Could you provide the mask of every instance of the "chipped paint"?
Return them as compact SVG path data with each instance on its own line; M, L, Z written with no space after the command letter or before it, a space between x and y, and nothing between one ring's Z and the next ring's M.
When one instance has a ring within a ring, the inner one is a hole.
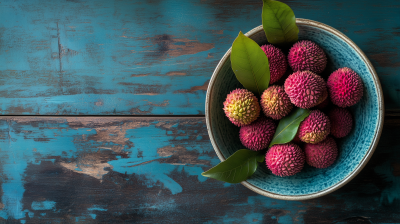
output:
M200 176L202 172L216 165L219 161L208 139L200 136L208 136L204 118L114 117L1 117L0 122L0 139L0 197L3 208L0 212L0 223L6 219L25 221L29 223L39 223L61 219L73 223L78 221L82 223L99 222L112 223L119 219L125 222L137 222L145 217L151 217L151 222L175 222L178 210L180 217L208 223L247 223L255 221L262 223L319 223L322 219L328 223L360 220L354 217L366 217L373 223L397 223L400 217L396 212L398 208L398 184L400 180L396 174L397 166L400 162L397 156L399 145L394 136L398 135L398 125L385 126L381 142L371 160L356 178L337 191L324 197L303 202L274 200L257 194L240 185L227 184ZM35 141L39 136L50 141ZM208 215L205 220L199 213ZM40 202L50 202L42 206Z
M103 175L107 174L110 171L106 171L105 168L109 168L112 169L112 166L109 164L101 161L105 160L104 159L101 154L92 153L90 154L84 155L79 157L77 162L65 163L67 162L60 162L60 165L65 168L69 170L77 173L84 174L91 176L97 179L102 180ZM117 153L121 153L121 148L110 148L111 150L116 152Z
M162 35L158 35L152 38L148 38L153 42L153 44L157 46L157 54L155 55L162 56L176 57L186 55L196 54L203 51L207 51L215 47L213 43L201 43L197 40L192 40L185 38L176 38L172 35L164 34ZM153 53L149 55L154 55Z
M187 74L185 72L173 71L171 72L166 73L167 76L183 76Z
M149 76L150 74L151 73L148 73L144 74L131 74L130 78L131 77L138 77Z
M207 81L201 86L197 86L191 87L191 88L187 90L182 90L176 91L173 93L196 93L198 91L207 91L208 86L209 82L209 80Z
M32 201L31 208L34 210L50 210L55 208L56 206L56 202L52 201L34 201L33 203Z
M103 106L103 104L104 104L102 100L98 100L96 103L95 101L95 105L98 106Z

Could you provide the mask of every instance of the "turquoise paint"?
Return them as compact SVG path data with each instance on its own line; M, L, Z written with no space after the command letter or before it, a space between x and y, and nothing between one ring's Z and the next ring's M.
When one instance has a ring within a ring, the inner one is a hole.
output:
M8 156L10 156L7 164L3 164L3 174L7 176L7 180L2 183L3 196L2 197L2 202L4 205L4 209L0 212L0 216L6 219L9 218L20 219L25 217L25 214L22 210L23 207L21 201L25 190L23 186L23 174L25 169L27 165L27 162L19 159L21 155L14 147L10 147L10 151Z
M280 216L278 219L278 223L285 224L287 224L294 223L294 222L290 214L286 214L288 215Z
M204 91L189 93L178 93L189 89L194 85L201 86L208 80L213 68L209 67L204 73L204 67L199 65L209 63L208 53L217 52L214 48L198 53L179 56L163 55L154 58L147 55L157 51L159 45L152 43L152 37L166 34L172 38L185 39L207 44L213 43L213 38L207 35L198 35L190 31L182 32L192 22L202 20L200 27L206 32L213 28L206 24L212 21L207 17L189 18L175 20L173 12L194 10L192 2L177 4L172 0L160 3L165 10L159 11L150 3L139 1L133 2L121 1L117 2L107 1L87 2L85 11L75 3L57 1L50 3L44 8L38 7L39 1L34 0L23 4L6 2L1 12L5 30L3 37L8 44L4 50L11 50L12 54L1 53L0 60L7 62L0 65L0 70L18 70L18 73L28 78L20 84L26 86L17 96L20 100L4 100L3 109L19 106L32 109L21 114L39 113L44 114L54 114L58 111L64 114L110 114L114 113L120 114L141 113L129 111L135 108L155 114L197 114L199 109L204 107ZM58 42L57 33L59 33L60 45L77 53L64 55L62 59L62 70L66 72L66 82L74 82L74 88L86 94L69 94L67 85L58 91L49 84L29 85L29 78L25 72L40 70L54 77L59 77ZM8 37L16 32L25 39L19 46L24 46L36 41L41 41L42 47L32 52L35 47L21 48L11 48L13 43ZM139 95L136 84L160 85L164 90L158 95ZM89 87L114 93L112 95L94 94L85 90ZM182 71L189 74L185 76L166 76L167 72ZM9 81L3 87L11 91L16 90L13 81ZM208 13L205 5L197 5L196 12ZM152 74L145 77L131 77L131 74ZM21 100L24 96L39 96L28 100ZM94 85L87 84L87 78L95 81ZM133 83L133 86L125 86L120 83ZM167 102L168 106L156 106ZM43 58L41 63L32 62ZM102 106L94 105L101 100ZM67 92L66 96L61 92Z
M263 223L263 218L264 214L260 213L255 213L251 214L247 214L243 217L245 221L245 223L252 223L256 224L259 223Z
M206 181L205 177L201 176L203 169L199 165L189 166L176 165L158 162L157 159L163 158L167 158L170 156L162 157L157 153L157 150L168 145L164 145L166 141L174 139L174 136L165 136L165 131L152 125L149 127L143 127L139 129L126 130L126 137L130 138L136 147L127 150L130 154L130 158L123 158L109 162L110 165L113 166L113 170L117 172L131 174L144 175L146 179L150 181L147 186L152 187L156 186L158 180L165 188L170 190L173 195L182 192L182 187L168 175L173 171L177 170L181 172L185 171L190 175L198 176L198 181ZM143 157L139 158L133 155L137 155L137 150L143 150ZM152 135L152 145L148 144L147 140L141 141L141 139L145 139ZM193 150L199 147L195 146L187 150ZM140 166L133 166L138 164L142 164ZM154 140L159 138L163 140ZM145 164L142 163L149 162Z
M56 205L56 202L52 201L35 201L33 202L32 203L31 208L34 210L48 210L55 209Z
M22 114L101 114L141 114L139 110L154 114L204 114L204 105L205 91L201 90L190 93L181 92L196 86L201 86L209 79L218 61L230 46L240 30L246 32L260 24L261 5L247 4L224 7L232 13L225 13L221 6L216 6L206 1L200 2L196 0L180 1L169 0L158 2L156 8L153 2L141 1L88 1L75 4L67 1L53 1L40 8L40 0L32 0L27 2L4 1L0 10L0 18L2 30L2 50L0 54L0 77L15 77L10 79L4 78L2 88L12 94L2 100L1 110L4 115L13 108L20 107L25 110L15 112ZM298 17L311 19L325 23L338 29L347 35L366 52L375 66L383 84L388 109L400 109L400 94L396 90L399 79L400 68L396 64L400 57L392 46L397 46L400 41L400 35L395 35L399 15L397 9L398 4L395 0L383 1L378 5L373 1L364 1L361 6L355 1L315 1L307 0L300 4L293 1L288 2ZM187 39L197 43L212 43L215 47L202 52L177 56L159 53L159 46L154 43L155 36L166 34L176 39L175 46L183 47L181 39ZM139 87L122 85L123 82L144 85L160 85L164 89L159 95L139 95L135 92ZM74 53L67 53L62 57L63 81L65 85L59 88L52 84L60 82L60 62L58 58L58 32L63 49L71 49ZM167 76L168 72L183 71L186 76ZM378 60L380 53L387 57L387 63ZM71 85L79 93L70 93ZM150 74L145 76L130 76L133 74ZM99 91L90 92L88 86ZM101 101L101 107L95 104ZM98 93L102 90L108 94ZM48 84L45 80L53 81Z
M97 214L96 216L96 214L91 214L89 215L93 218L91 219L96 219Z
M90 211L105 211L109 210L101 207L103 206L99 206L95 205L90 208L87 209Z
M30 163L37 164L36 160L41 162L41 158L49 156L66 156L61 153L65 152L67 157L72 157L81 150L74 145L74 136L78 136L82 132L86 134L95 133L95 130L87 131L91 129L78 130L70 129L67 124L63 123L58 124L59 129L55 132L49 129L43 131L43 136L46 136L50 139L49 142L43 142L35 141L34 138L26 138L22 135L14 133L15 132L11 127L16 124L13 120L7 129L9 129L8 133L10 141L1 143L0 160L2 165L3 173L6 177L2 184L3 194L1 200L5 208L0 211L0 217L5 219L9 218L20 219L25 217L25 214L22 210L23 207L21 203L25 190L23 186L24 182L23 180L26 167ZM31 131L34 133L39 128L46 128L46 124L41 123L39 127L33 127L29 125L24 126L25 131ZM62 129L68 130L69 137L66 136L60 137L63 133ZM8 126L6 121L0 121L2 123L1 127ZM43 205L45 206L51 206L50 202ZM76 150L71 152L71 149L75 149ZM48 161L54 162L52 159ZM50 144L52 141L54 145ZM37 204L31 204L35 206Z

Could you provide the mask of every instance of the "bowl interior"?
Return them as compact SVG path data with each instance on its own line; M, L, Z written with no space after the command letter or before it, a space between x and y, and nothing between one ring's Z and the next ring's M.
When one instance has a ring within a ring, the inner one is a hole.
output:
M245 184L251 189L270 197L285 199L279 196L307 196L327 191L340 185L344 180L357 173L369 159L368 155L372 154L376 142L379 137L382 109L382 101L380 97L380 87L373 70L357 51L339 36L326 29L305 23L298 23L300 40L307 39L315 42L322 47L328 58L328 67L321 76L326 79L332 71L342 67L349 67L360 75L364 84L364 94L360 102L350 108L355 121L352 132L346 137L336 141L339 149L339 154L335 164L325 169L319 169L311 167L306 164L301 172L293 176L284 178L275 176L266 168L265 164L261 164L254 175ZM228 157L238 150L244 148L239 139L239 128L235 126L226 118L222 109L224 101L228 93L236 88L243 88L236 78L231 68L229 55L221 65L221 69L214 74L208 90L208 113L207 117L209 126L210 137L219 156ZM261 27L257 27L255 32L251 32L250 37L260 45L267 43L264 32ZM301 197L294 197L294 200L301 200Z

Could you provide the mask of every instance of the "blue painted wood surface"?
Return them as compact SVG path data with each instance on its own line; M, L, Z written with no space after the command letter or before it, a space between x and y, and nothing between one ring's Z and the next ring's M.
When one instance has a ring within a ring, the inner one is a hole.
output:
M179 115L204 114L205 93L209 79L218 61L230 46L240 30L246 32L261 24L261 0L240 1L214 0L190 0L184 1L168 0L134 1L122 0L64 0L44 1L40 0L18 1L5 0L0 3L0 92L2 99L1 114L84 115L172 114ZM317 1L311 0L297 1L287 0L282 1L290 5L298 18L306 18L322 22L336 28L346 34L365 52L376 68L383 86L387 109L400 109L400 93L399 84L400 58L398 46L400 42L400 2L395 0L377 2L372 0L364 1Z
M300 202L290 202L271 199L256 194L239 184L233 185L202 177L200 173L219 163L218 159L209 141L203 116L206 89L213 70L240 30L245 32L261 24L261 0L146 0L55 0L51 1L35 0L18 1L6 0L0 2L0 108L3 115L163 115L160 117L0 117L0 223L252 223L400 223L400 144L397 140L399 133L400 119L388 117L380 143L370 162L357 177L340 190L318 199ZM400 39L400 2L395 0L381 1L348 1L282 0L292 7L297 17L319 21L334 27L346 34L366 53L378 72L384 90L386 109L400 110L399 70L400 58L398 50ZM201 115L197 117L165 117L169 115Z
M277 200L258 195L239 184L229 184L206 178L199 174L220 162L209 141L204 118L123 118L97 117L93 118L1 117L0 122L0 223L16 221L20 223L118 223L124 222L147 223L344 223L362 221L366 223L399 223L400 217L400 144L395 138L400 134L400 122L391 120L385 126L380 143L372 159L359 175L347 185L335 192L322 198L299 202Z

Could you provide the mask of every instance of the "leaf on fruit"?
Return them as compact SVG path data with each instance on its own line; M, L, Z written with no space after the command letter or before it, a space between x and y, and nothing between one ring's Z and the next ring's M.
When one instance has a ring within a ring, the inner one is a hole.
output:
M265 158L265 155L258 152L252 151L245 149L241 149L236 152L229 157L224 161L207 171L202 173L203 176L216 179L222 181L230 183L239 183L248 179L256 170L259 162L263 162Z
M288 116L285 117L280 120L278 126L271 142L269 146L270 147L276 144L284 144L290 142L295 136L298 130L300 123L310 114L310 110L307 109L297 108L295 110L291 112Z
M269 83L270 79L270 73L268 59L266 55L259 45L251 39L245 36L241 31L238 36L235 40L232 46L232 50L230 58L231 62L231 66L234 73L239 82L247 89L251 91L256 95L261 96L264 90L268 88Z

